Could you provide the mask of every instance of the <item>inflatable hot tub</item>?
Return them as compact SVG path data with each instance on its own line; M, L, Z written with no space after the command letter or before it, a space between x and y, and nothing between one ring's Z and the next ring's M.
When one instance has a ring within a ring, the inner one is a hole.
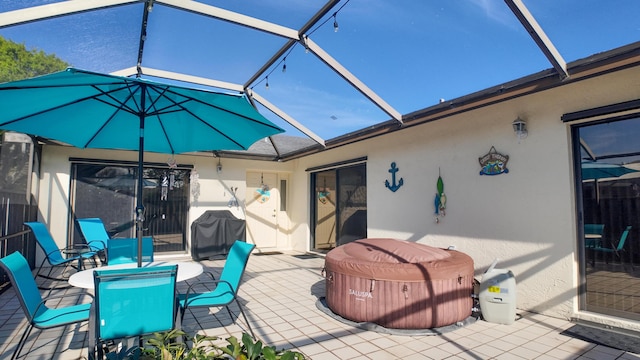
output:
M466 319L471 315L473 303L471 295L473 291L474 271L473 260L466 254L453 250L447 250L395 239L362 239L335 248L327 253L325 261L326 293L327 306L335 313L347 319L357 322L371 322L387 328L398 329L426 329L447 326Z

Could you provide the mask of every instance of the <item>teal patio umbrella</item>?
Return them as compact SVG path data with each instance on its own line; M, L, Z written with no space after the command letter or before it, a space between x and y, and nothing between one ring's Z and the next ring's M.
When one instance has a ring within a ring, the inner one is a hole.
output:
M589 180L594 180L596 201L599 205L600 201L600 179L612 179L617 178L626 174L638 172L639 171L622 165L606 163L601 163L589 161L583 161L581 164L581 177L583 182Z
M581 164L581 174L582 180L596 180L604 178L616 178L626 174L631 173L637 172L639 171L622 165L603 163L591 162L583 161Z
M245 96L228 94L154 82L141 79L108 75L70 68L63 71L35 78L0 84L0 128L56 140L81 148L117 149L138 151L138 188L136 212L137 233L138 241L142 241L142 225L144 208L142 201L144 152L175 154L199 151L228 150L246 150L257 140L285 131L261 115L250 103ZM138 253L138 265L141 266L141 257Z

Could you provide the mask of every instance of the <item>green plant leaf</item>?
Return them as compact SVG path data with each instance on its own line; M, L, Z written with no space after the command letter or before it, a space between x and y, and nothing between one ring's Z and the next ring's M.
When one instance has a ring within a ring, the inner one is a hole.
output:
M283 350L279 351L273 346L266 346L260 340L255 341L249 334L243 333L241 344L236 337L232 336L226 339L226 347L207 342L217 340L221 338L196 334L193 338L178 329L167 332L159 333L146 337L147 345L145 349L136 348L129 349L125 355L125 349L119 354L107 355L109 360L131 360L135 359L144 360L306 360L301 353ZM175 342L180 335L187 341L192 341L192 346L188 347L185 342ZM130 353L137 350L137 354Z
M262 353L263 355L265 360L277 360L276 353L275 349L272 347L266 346L262 349Z
M242 340L244 346L246 350L246 354L248 359L253 360L257 358L261 354L262 350L262 344L259 340L254 344L253 339L248 333L243 333Z
M229 343L226 348L221 348L225 353L231 356L235 359L239 356L242 349L236 337L232 336L228 338L227 339L228 344Z
M260 359L259 358L262 353L262 345L263 345L261 341L257 341L256 343L249 347L247 347L247 352L248 358L252 360L256 359Z
M161 350L161 359L164 360L173 360L173 357L167 348Z
M249 334L245 333L243 333L242 337L242 341L244 345L248 347L248 345L253 345L253 339Z

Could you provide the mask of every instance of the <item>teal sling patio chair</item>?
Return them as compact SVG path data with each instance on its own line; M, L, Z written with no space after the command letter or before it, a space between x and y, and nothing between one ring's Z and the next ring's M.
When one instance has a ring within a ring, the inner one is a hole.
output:
M589 223L584 225L584 229L586 256L587 258L591 258L590 262L591 262L592 267L595 266L595 252L591 250L596 247L601 247L602 237L604 232L605 224L593 224Z
M81 233L84 238L87 245L100 256L101 261L108 265L107 248L110 237L107 232L103 222L100 218L82 218L80 219L75 219L78 225Z
M188 308L199 307L226 307L230 317L233 319L233 315L229 307L231 303L236 302L254 340L255 336L245 314L241 303L238 299L238 290L250 255L255 246L242 241L236 240L230 249L219 280L216 280L214 274L210 272L205 272L211 279L216 287L211 291L200 293L194 291L195 286L212 284L210 281L196 281L189 286L185 294L179 294L179 302L181 309L181 317L183 317Z
M99 252L102 256L101 258L106 264L111 265L126 263L137 262L137 239L127 238L111 238L106 230L103 221L99 218L84 218L76 220L79 226L81 232L87 243L93 251ZM143 262L150 262L154 260L153 237L143 237L143 249L142 247Z
M625 269L626 267L621 257L620 252L622 252L632 226L627 226L625 230L622 233L619 240L617 246L611 243L611 247L605 247L600 244L592 249L594 251L603 253L608 254L614 253ZM608 255L606 255L605 258L606 263L608 264ZM634 269L632 262L631 264L632 269Z
M11 359L16 359L23 348L25 343L34 327L42 330L69 325L89 320L91 303L86 303L57 308L50 308L45 304L49 301L54 300L58 303L64 298L69 298L74 295L52 295L42 298L32 274L31 270L25 258L18 251L0 259L0 265L7 274L19 300L22 308L26 316L28 323L15 349ZM83 294L92 297L90 294Z
M605 224L584 224L585 244L586 248L592 248L597 246L601 239L604 232Z
M142 346L142 335L171 330L176 327L177 303L176 283L177 265L110 270L94 270L95 308L94 319L91 332L95 333L89 338L89 354L91 359L97 353L100 360L103 355L103 345L112 340L139 337L139 346Z
M88 259L93 260L95 266L95 260L96 252L90 250L89 246L83 246L71 248L66 248L60 249L44 224L40 222L27 222L24 224L30 228L38 244L41 248L45 255L37 271L36 276L40 276L47 279L57 281L65 281L66 279L55 278L51 277L52 270L58 266L64 266L65 268L73 262L77 262L77 269L80 270L84 268L83 260ZM47 275L40 274L45 262L49 263L50 267ZM62 253L71 255L68 257L64 257Z
M107 255L108 257L108 264L111 265L137 262L138 252L138 238L113 238L108 241ZM142 262L150 262L154 261L153 237L142 237Z

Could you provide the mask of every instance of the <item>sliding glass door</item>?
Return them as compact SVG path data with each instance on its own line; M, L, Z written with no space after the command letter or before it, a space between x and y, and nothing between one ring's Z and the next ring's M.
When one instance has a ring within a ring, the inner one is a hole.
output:
M311 173L312 192L312 236L313 240L312 249L319 251L327 251L337 246L359 239L367 237L367 201L366 164L358 164Z
M190 170L149 166L144 169L143 189L137 189L137 167L133 165L94 163L79 163L72 164L72 219L91 217L97 217L102 219L111 237L135 237L135 214L137 192L142 190L143 202L145 208L144 235L154 237L154 251L163 252L184 251L186 242L186 231L189 200L189 181ZM74 225L72 242L83 241Z
M580 250L583 275L584 292L581 297L583 310L640 321L640 141L640 117L627 116L623 118L616 118L574 126L573 130L576 157L578 200L578 211L582 227L578 245Z

